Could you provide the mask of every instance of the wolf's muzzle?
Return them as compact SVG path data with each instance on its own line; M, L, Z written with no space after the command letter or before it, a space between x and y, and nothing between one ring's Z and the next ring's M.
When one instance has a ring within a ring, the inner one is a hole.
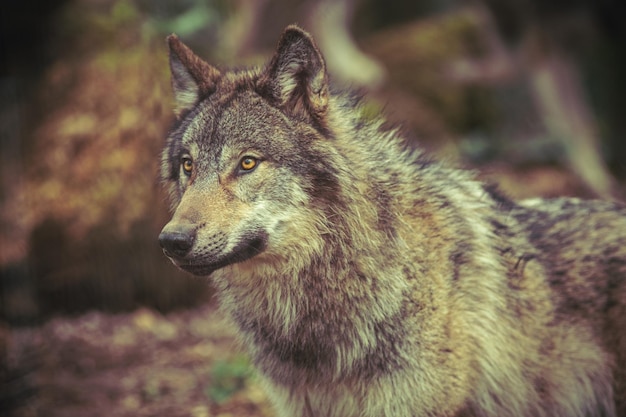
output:
M190 225L178 225L173 228L167 226L164 228L159 236L159 243L167 257L180 259L185 257L190 251L196 239L196 232L194 227Z

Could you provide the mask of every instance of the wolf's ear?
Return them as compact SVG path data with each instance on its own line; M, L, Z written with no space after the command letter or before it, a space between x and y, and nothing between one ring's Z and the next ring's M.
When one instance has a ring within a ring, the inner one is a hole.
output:
M325 115L328 104L328 81L324 59L310 35L299 27L293 25L286 28L280 40L276 51L267 68L258 81L261 94L272 100L287 112L301 114L307 114L318 121Z
M221 75L219 71L194 54L176 35L172 34L167 39L169 47L169 56L172 84L176 105L175 113L178 117L184 112L189 110L201 100L214 92L217 81Z

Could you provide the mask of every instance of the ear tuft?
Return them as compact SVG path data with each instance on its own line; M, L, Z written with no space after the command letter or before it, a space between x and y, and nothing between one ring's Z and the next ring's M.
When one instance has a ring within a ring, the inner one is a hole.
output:
M172 86L174 93L176 105L175 111L178 116L190 109L195 105L203 98L207 97L215 91L216 84L221 75L217 69L207 63L196 55L174 34L167 37L169 48L169 56L172 81Z
M275 102L276 105L291 113L306 114L319 122L325 115L328 103L328 79L324 60L312 37L302 29L292 24L286 28L280 40L276 51L267 68L259 81L260 90L263 95Z

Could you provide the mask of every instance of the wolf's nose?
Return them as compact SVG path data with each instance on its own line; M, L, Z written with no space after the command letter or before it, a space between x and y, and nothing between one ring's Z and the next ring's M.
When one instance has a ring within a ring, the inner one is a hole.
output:
M159 242L166 255L171 257L182 258L188 254L194 243L195 239L195 231L191 226L179 227L173 230L169 230L168 226L166 226L159 236Z

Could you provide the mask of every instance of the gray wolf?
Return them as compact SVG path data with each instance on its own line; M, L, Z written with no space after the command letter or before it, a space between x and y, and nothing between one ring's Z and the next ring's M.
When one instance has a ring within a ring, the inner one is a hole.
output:
M168 37L177 118L162 153L162 179L171 196L173 216L159 236L161 247L174 264L192 274L211 277L222 309L231 316L280 416L342 417L487 416L491 417L626 416L626 208L619 203L571 199L511 201L492 187L476 182L470 173L449 167L407 147L398 131L386 128L381 120L364 117L355 97L331 90L324 60L312 38L298 26L287 27L269 64L261 69L221 70L200 59L175 36Z

